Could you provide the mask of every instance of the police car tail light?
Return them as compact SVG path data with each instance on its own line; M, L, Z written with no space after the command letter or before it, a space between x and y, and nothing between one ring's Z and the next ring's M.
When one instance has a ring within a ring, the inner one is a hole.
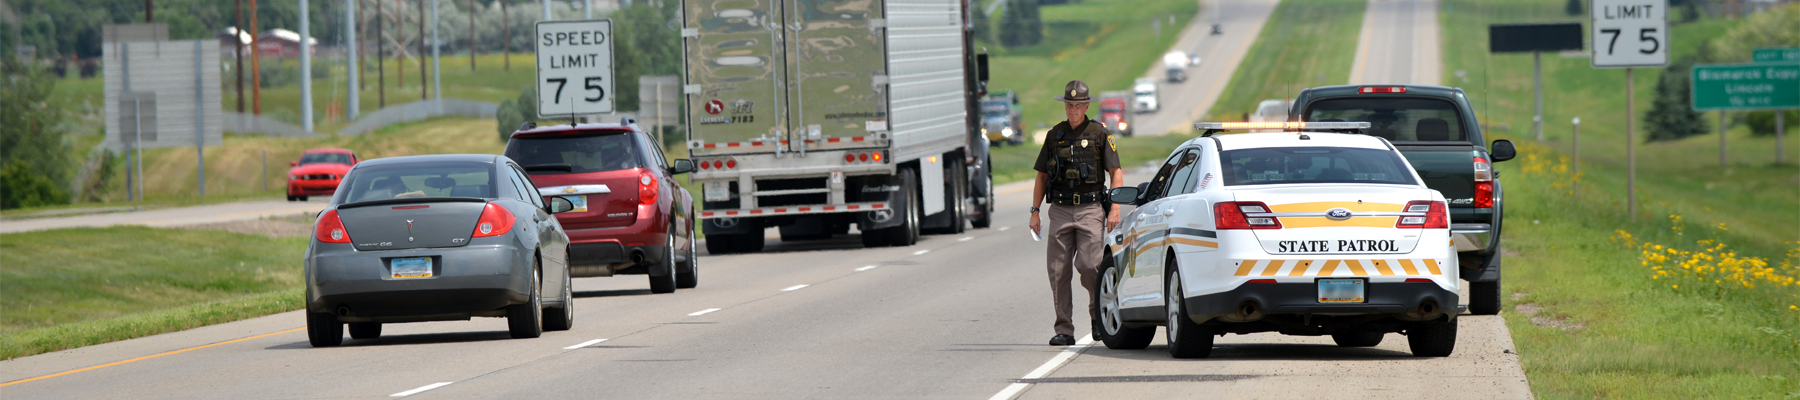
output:
M1281 225L1277 217L1264 215L1252 216L1248 214L1265 214L1269 213L1267 206L1261 202L1221 202L1216 204L1214 210L1217 229L1281 229Z
M1376 86L1372 87L1362 87L1357 91L1360 93L1405 93L1406 91L1405 87L1395 86Z
M335 210L329 210L322 214L317 223L315 230L315 236L320 242L329 243L350 243L351 241L344 226Z
M478 219L476 227L472 233L472 237L485 237L502 235L508 232L514 224L515 216L502 206L492 203L487 203L484 208L482 213Z
M1427 229L1437 229L1448 228L1447 206L1443 202L1429 201L1412 201L1407 204L1405 211L1409 213L1424 212L1424 216L1401 216L1394 228Z
M647 172L640 172L639 184L639 201L640 205L650 205L656 202L658 194L658 187L656 179L651 173Z
M1473 204L1475 208L1493 208L1493 176L1492 165L1487 159L1480 157L1473 158L1474 168L1475 191L1474 195Z

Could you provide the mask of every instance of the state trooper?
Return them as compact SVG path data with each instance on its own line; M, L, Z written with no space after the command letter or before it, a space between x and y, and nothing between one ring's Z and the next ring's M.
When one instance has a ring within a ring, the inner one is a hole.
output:
M1055 100L1064 102L1067 119L1049 130L1034 165L1037 175L1034 186L1029 226L1034 233L1042 233L1049 242L1047 248L1047 267L1055 309L1054 336L1049 340L1049 345L1066 346L1076 343L1073 336L1071 278L1077 272L1090 300L1096 285L1097 269L1106 252L1102 240L1105 230L1118 225L1120 217L1118 206L1105 201L1107 188L1123 186L1123 176L1114 140L1105 124L1086 117L1089 103L1093 101L1084 82L1071 80ZM1039 203L1049 202L1047 234L1041 225ZM1088 313L1091 321L1099 319L1096 306L1090 303Z

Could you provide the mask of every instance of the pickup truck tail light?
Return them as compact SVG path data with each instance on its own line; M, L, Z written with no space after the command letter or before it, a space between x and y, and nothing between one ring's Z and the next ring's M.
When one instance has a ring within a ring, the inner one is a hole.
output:
M1217 229L1223 230L1232 229L1281 229L1280 221L1275 216L1251 216L1247 214L1266 214L1270 212L1268 207L1263 202L1221 202L1215 204L1214 211Z
M1494 203L1493 193L1494 189L1492 165L1486 158L1480 157L1473 158L1475 188L1474 192L1473 205L1476 208L1494 208Z
M1404 210L1409 213L1425 212L1425 216L1401 216L1394 228L1435 229L1443 229L1448 228L1447 206L1442 202L1421 200L1409 202Z

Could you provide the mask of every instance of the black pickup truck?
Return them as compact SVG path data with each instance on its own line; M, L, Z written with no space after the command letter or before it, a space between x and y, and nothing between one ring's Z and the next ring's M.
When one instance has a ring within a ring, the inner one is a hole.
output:
M1448 200L1451 214L1452 243L1458 252L1461 278L1470 282L1469 312L1480 315L1497 314L1501 308L1501 231L1503 219L1503 189L1492 164L1512 159L1517 152L1509 140L1495 140L1490 148L1485 146L1480 125L1465 93L1459 88L1418 85L1345 85L1308 88L1299 93L1289 114L1289 121L1342 121L1371 123L1365 134L1386 138L1404 155L1430 188L1437 190Z

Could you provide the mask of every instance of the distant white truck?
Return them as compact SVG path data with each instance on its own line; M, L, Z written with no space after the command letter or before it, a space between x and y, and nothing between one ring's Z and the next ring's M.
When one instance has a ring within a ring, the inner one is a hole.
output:
M1138 78L1133 85L1134 101L1136 113L1152 113L1160 110L1159 91L1157 80L1154 78Z
M1187 78L1186 69L1192 64L1196 64L1189 54L1185 52L1177 50L1166 53L1163 57L1162 61L1164 65L1167 81L1171 83L1179 83L1184 82Z

